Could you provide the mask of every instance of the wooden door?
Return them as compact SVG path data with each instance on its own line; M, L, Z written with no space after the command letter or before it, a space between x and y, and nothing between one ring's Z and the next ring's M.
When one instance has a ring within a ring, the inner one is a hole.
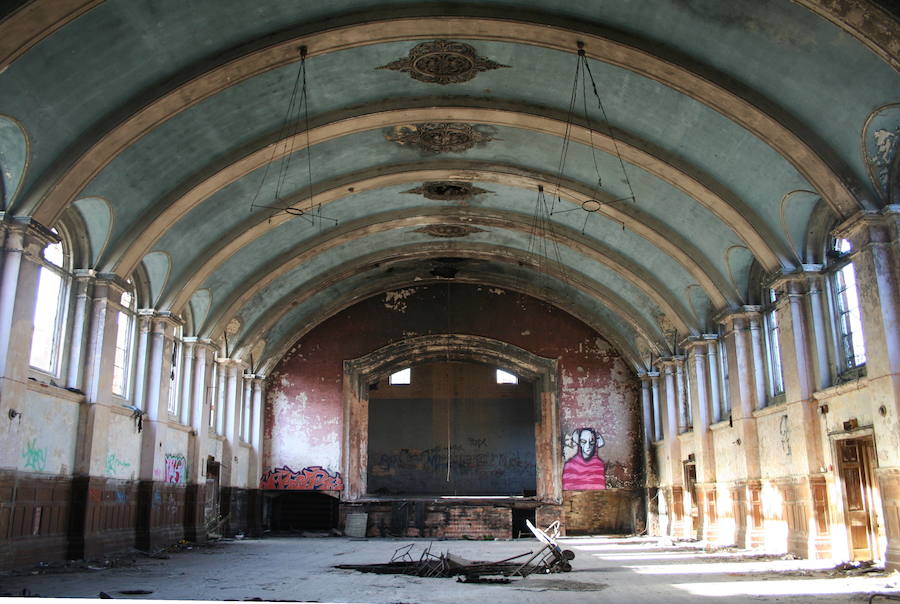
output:
M871 437L839 441L840 476L843 484L845 501L845 518L848 531L851 556L853 560L873 560L876 552L876 523L874 511L873 492L874 469L873 464L873 450Z

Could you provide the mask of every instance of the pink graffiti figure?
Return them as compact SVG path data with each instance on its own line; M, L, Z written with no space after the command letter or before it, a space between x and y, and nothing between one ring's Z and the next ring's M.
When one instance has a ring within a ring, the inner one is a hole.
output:
M573 432L571 436L567 436L566 440L572 439L564 448L564 454L568 458L565 463L563 473L563 490L597 490L606 488L605 471L605 465L598 455L598 449L604 445L603 437L590 428L582 428Z

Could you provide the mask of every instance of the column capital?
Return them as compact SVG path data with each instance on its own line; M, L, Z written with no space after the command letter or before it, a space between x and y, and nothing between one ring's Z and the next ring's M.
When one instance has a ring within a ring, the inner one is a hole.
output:
M701 354L705 354L707 346L707 342L705 338L701 336L690 336L679 343L679 346L687 352L691 352L695 355Z
M209 352L214 352L218 350L218 346L209 338L203 338L194 336L183 337L183 342L192 344L196 350L202 348Z
M795 271L777 273L770 275L766 282L765 287L774 289L780 293L795 294L799 294L806 293L810 283L818 281L822 277L824 269L824 265L820 264L802 264Z
M132 287L127 282L125 278L115 273L100 273L96 275L96 284L110 286L117 290L119 294L128 290Z
M867 245L874 243L886 243L900 239L900 204L890 204L879 210L861 210L836 227L832 232L834 237L850 240L854 251L861 249Z
M729 327L736 321L742 321L753 318L757 319L761 316L762 310L762 306L758 305L746 305L733 309L729 309L721 313L715 317L715 321Z
M17 217L9 216L4 212L0 212L0 229L9 233L14 233L20 235L22 239L11 247L8 240L5 246L9 251L24 251L30 254L38 255L47 244L60 242L60 237L49 228L29 217Z
M77 281L92 281L96 280L98 274L95 270L91 269L83 269L74 269L72 272L73 278Z
M249 367L248 363L240 359L229 358L225 357L218 357L214 360L218 363L224 367L231 369L239 369L242 371Z
M665 369L665 373L670 373L670 369L673 371L683 367L685 356L670 356L668 357L663 357L657 360L656 365Z

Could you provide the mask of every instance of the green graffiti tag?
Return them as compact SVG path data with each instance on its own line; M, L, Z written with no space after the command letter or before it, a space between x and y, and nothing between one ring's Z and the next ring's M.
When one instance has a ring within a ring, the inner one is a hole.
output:
M25 460L24 467L35 471L40 472L44 470L46 465L46 448L38 448L36 445L36 437L26 444L26 447L22 454L23 459Z
M130 467L131 464L120 459L113 453L108 453L106 460L105 474L108 476L114 476L120 470Z

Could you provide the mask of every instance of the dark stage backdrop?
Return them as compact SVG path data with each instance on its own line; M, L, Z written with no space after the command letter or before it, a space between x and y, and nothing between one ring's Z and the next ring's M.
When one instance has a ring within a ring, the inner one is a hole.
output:
M534 410L532 400L514 398L492 399L371 399L369 406L368 492L374 495L533 495L536 487Z

